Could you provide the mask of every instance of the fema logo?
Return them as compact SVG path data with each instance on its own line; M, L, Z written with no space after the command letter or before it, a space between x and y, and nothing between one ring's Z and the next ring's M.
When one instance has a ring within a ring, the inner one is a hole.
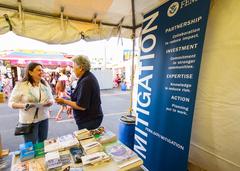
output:
M179 3L177 2L175 2L171 4L168 9L167 14L169 17L170 17L174 16L177 12L179 8Z

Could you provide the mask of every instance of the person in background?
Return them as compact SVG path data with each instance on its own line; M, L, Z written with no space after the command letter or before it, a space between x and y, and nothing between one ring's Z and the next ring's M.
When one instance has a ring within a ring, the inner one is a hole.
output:
M68 76L68 80L66 82L66 93L69 95L71 95L71 81L70 76Z
M70 100L70 96L67 94L66 87L66 82L62 80L59 80L56 85L56 92L55 90L57 97L58 97L68 100ZM72 115L71 108L68 108L68 106L64 104L62 104L61 107L58 112L55 118L56 121L58 121L62 119L61 113L65 110L67 111L68 118L72 118Z
M55 94L55 88L57 81L58 78L56 73L54 72L51 73L50 86L52 89L53 94Z
M55 90L54 92L53 89L51 82L52 82L52 78L50 74L46 72L44 76L45 82L46 80L51 89L52 94L54 95L55 94ZM51 105L48 110L48 118L52 118L51 115L52 112Z
M12 81L9 76L8 74L4 74L3 83L3 92L5 93L5 97L8 99L10 95L12 88Z
M66 69L64 68L60 70L60 78L59 76L58 81L66 81L64 82L68 81L68 78L66 74Z
M114 87L119 87L119 86L121 82L121 76L120 78L119 74L116 74L115 78L114 79Z
M76 77L74 73L71 73L70 80L70 94L72 94L77 85L77 83L78 79Z
M103 114L101 105L100 90L98 82L96 78L90 71L90 63L87 57L81 55L74 58L73 59L73 70L75 74L78 79L77 84L72 94L71 95L71 100L67 100L62 98L56 98L55 101L59 104L65 104L70 106L73 108L73 112L75 120L79 130L84 128L91 129L95 129L101 125L103 118Z
M3 92L3 84L1 74L0 75L0 92Z
M24 124L25 123L33 123L33 133L26 135L24 135L24 139L25 143L30 141L34 143L42 142L47 139L48 133L48 108L53 104L54 100L51 91L50 87L46 81L42 79L43 73L43 66L38 63L30 63L27 67L24 77L21 82L18 82L15 86L11 94L8 105L14 109L19 109L19 122Z

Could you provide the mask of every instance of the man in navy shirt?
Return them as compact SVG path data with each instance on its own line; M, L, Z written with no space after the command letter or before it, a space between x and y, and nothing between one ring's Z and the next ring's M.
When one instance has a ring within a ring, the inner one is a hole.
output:
M79 78L76 86L72 94L71 95L71 100L66 100L62 98L57 98L55 99L58 104L65 104L70 106L73 108L73 112L76 123L79 129L87 128L88 129L95 129L101 125L103 118L103 114L101 104L100 94L100 90L98 82L96 78L90 71L90 63L87 57L81 55L76 57L73 60L73 70L77 78Z

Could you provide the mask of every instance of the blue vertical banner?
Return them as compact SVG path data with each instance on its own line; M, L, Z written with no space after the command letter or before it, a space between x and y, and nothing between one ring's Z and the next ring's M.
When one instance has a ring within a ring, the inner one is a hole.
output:
M187 166L190 140L196 93L202 53L203 45L209 10L210 0L170 0L161 6L145 15L142 28L141 51L139 70L137 106L136 110L137 118L135 130L134 150L143 159L145 168L150 171L187 171Z

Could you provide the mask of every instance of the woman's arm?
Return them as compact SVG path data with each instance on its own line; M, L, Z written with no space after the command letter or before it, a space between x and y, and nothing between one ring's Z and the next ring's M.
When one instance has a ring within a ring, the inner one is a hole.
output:
M10 104L9 102L9 107L10 107L14 109L24 109L26 104L24 103L17 103L14 102Z
M36 107L35 104L29 103L12 103L12 108L15 109L24 109L26 111L30 109L31 108Z
M17 83L12 91L10 98L8 102L8 106L11 108L16 109L24 109L25 105L25 103L21 102L22 96L19 92L21 92L21 85L18 83Z

